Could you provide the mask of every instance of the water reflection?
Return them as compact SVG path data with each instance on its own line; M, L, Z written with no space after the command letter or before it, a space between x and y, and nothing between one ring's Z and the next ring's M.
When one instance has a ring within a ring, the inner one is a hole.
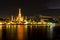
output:
M49 26L45 26L41 25L43 26L39 25L35 24L37 25L19 25L9 24L11 25L7 24L3 24L5 25L0 25L0 40L45 40L43 39L48 40L52 40L57 38L56 35L60 32L58 31L57 31L59 27L55 27L54 25ZM59 30L60 30L60 29L59 28ZM53 34L54 34L54 35L53 36Z
M18 40L24 40L24 25L18 25L17 30L17 32Z
M17 26L15 25L6 25L6 36L7 40L17 40L17 37L16 39L17 35Z
M51 24L50 27L50 39L53 40L53 30L55 26L55 24Z
M0 40L2 40L2 25L0 25Z

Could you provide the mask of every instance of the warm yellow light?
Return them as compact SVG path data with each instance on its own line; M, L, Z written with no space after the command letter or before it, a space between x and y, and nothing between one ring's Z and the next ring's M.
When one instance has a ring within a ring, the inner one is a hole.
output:
M3 24L1 21L0 24Z
M25 25L25 29L27 29L27 25Z
M2 39L2 25L0 25L0 39ZM0 24L2 24L1 21Z
M38 22L38 24L43 24L40 22Z
M43 24L46 24L46 22L43 22Z
M11 23L6 23L9 24Z
M38 21L38 24L45 24L47 23L43 20L45 19L41 19L39 23Z
M38 22L38 24L46 24L46 22Z

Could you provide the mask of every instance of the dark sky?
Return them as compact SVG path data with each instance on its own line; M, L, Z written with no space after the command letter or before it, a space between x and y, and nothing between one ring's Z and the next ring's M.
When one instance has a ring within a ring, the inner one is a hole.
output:
M37 15L46 13L46 8L47 10L46 5L47 1L45 0L35 0L37 1L33 0L19 0L21 1L17 0L0 0L0 17L10 17L11 15L16 16L17 16L18 12L18 8L21 8L22 10L22 14L25 15L36 15L37 13Z
M50 11L52 10L49 10L50 14L49 12L48 14L48 9L60 9L60 0L0 0L0 17L10 17L11 15L16 16L17 16L18 12L18 8L21 8L22 10L22 14L25 15L40 15L38 14L47 15L53 15L55 14L51 14L54 12L51 13ZM57 13L57 15L58 15L58 14Z
M60 9L60 0L49 0L48 3L48 9Z
M16 12L18 11L16 11L18 7L18 1L6 0L0 0L0 18L3 17L10 17L12 15L16 15Z
M56 16L60 16L60 0L49 0L48 3L48 10L47 11L49 15Z

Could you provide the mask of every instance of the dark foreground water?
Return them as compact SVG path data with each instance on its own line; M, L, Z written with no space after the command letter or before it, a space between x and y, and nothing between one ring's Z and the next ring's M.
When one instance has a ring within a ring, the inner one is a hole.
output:
M60 27L59 26L55 27L57 26L54 27L46 26L41 25L43 26L39 25L9 25L3 24L5 25L0 25L0 40L60 40Z

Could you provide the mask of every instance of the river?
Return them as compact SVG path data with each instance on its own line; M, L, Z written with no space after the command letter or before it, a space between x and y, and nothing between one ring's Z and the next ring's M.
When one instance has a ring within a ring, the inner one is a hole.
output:
M40 25L17 25L17 24L2 24L0 25L0 40L56 40L60 38L60 33L59 33L60 27L52 27L52 26L50 27L50 26L43 26L43 25L41 26ZM52 27L52 28L51 27Z

